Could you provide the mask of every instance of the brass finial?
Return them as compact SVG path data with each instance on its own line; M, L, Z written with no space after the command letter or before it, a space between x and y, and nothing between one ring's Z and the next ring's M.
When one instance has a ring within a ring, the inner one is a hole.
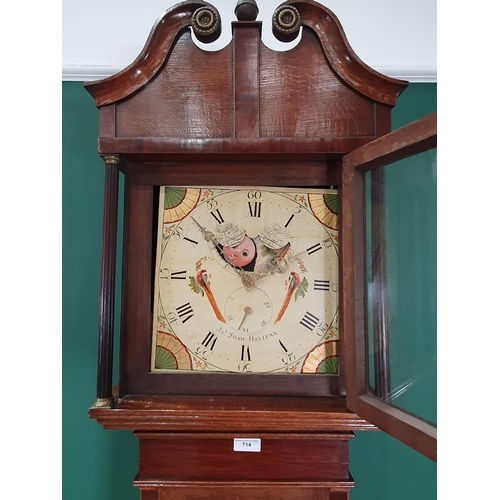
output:
M255 21L259 12L257 4L255 0L238 0L237 4L235 8L235 13L238 21Z

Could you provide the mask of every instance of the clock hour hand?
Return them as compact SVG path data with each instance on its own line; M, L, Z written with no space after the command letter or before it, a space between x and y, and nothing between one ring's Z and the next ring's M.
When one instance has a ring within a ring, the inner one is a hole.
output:
M291 244L287 243L279 254L271 259L271 273L277 272L281 274L285 273L288 268L288 257L286 260L285 258L288 253L290 249Z
M226 324L226 322L218 307L217 303L213 294L211 290L209 281L206 274L206 270L203 269L198 272L196 276L196 281L199 285L204 291L215 314L218 320Z
M299 259L307 254L307 251L305 250L293 255L292 258L295 260Z
M291 272L289 278L289 286L282 305L274 322L274 324L280 321L284 314L290 302L292 296L294 292L300 284L300 278L298 274L294 272Z

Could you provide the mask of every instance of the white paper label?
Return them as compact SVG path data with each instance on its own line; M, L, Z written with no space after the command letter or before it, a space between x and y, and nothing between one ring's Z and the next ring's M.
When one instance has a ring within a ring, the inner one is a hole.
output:
M261 452L261 439L257 438L235 438L233 445L233 450L241 452Z

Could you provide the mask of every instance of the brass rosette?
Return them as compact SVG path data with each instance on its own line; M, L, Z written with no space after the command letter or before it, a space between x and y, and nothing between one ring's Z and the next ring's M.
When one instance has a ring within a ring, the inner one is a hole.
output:
M275 10L272 19L273 35L279 40L283 42L289 42L294 40L298 36L301 24L301 21L299 12L294 6L288 5L282 5Z
M220 16L217 10L210 6L199 7L193 14L191 20L192 24L192 28L198 40L205 43L209 43L214 41L221 35L221 27Z

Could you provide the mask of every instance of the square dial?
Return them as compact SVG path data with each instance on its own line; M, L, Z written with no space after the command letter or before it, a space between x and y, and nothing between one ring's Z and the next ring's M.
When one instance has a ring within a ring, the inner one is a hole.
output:
M338 374L338 295L338 194L336 190L313 190L260 187L236 188L212 188L160 187L157 257L155 271L154 314L151 371L158 372L177 370L246 373L319 373Z

